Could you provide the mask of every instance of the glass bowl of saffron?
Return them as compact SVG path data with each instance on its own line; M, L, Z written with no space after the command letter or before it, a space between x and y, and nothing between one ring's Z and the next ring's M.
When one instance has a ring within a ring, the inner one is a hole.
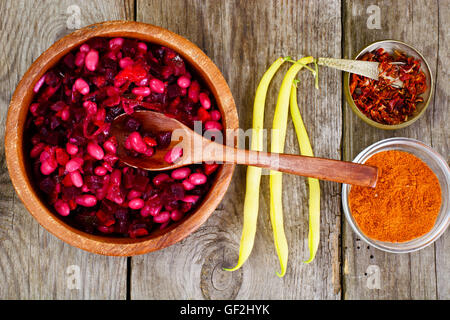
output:
M429 146L415 139L398 137L382 140L368 147L359 154L352 162L363 163L379 166L380 171L376 188L368 188L343 184L342 189L342 202L345 216L347 221L358 237L374 247L387 252L396 253L409 253L427 247L439 238L445 231L450 223L450 169L445 159Z
M380 77L378 81L354 74L344 73L344 91L347 101L354 113L366 123L377 128L387 130L401 129L410 125L419 119L425 112L430 103L434 86L432 73L429 65L422 54L415 48L403 42L395 40L383 40L371 44L362 49L353 59L357 60L376 61L380 62ZM403 88L398 88L390 85L392 78L399 78L403 83ZM401 63L396 65L391 62Z

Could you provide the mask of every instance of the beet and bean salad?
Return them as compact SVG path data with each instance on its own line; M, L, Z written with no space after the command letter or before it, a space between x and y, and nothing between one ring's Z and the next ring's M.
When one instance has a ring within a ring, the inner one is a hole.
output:
M221 117L212 95L179 54L169 48L128 38L93 38L68 53L37 82L34 88L34 99L29 108L24 145L28 148L33 179L38 189L42 191L44 200L68 223L88 233L111 235L135 238L148 235L153 229L160 229L194 211L211 186L218 164L197 164L159 173L133 168L122 163L117 156L118 141L110 132L112 119L123 113L131 114L136 110L148 109L161 112L182 122L193 129L194 121L201 121L204 129L212 128L222 130ZM140 132L140 122L131 120L127 123L130 133L128 147L130 151L149 156L159 147L167 146L171 138L171 132Z

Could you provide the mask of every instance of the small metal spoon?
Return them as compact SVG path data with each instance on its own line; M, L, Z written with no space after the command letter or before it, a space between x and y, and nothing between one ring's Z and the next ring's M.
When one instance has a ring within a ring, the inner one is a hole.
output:
M379 80L379 62L356 60L343 59L329 58L318 58L317 63L321 65L352 73L364 76L375 80ZM391 84L393 87L402 88L404 83L399 79L391 79L393 80ZM390 64L397 65L401 65L405 63L401 62L394 62Z

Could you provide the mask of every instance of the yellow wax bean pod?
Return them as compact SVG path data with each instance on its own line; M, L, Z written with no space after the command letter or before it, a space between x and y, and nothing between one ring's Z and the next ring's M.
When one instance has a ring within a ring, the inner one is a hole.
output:
M305 65L314 62L313 57L304 57L290 67L285 76L281 85L275 110L271 139L271 152L279 153L283 153L284 149L288 115L289 111L290 93L292 85L297 74ZM288 259L288 246L284 231L283 219L282 196L282 172L270 170L270 216L274 237L274 241L280 264L281 270L277 275L281 277L285 275Z
M246 183L246 190L244 204L244 216L243 227L240 245L239 258L236 266L230 269L224 268L227 271L234 271L240 268L248 258L252 250L256 231L259 206L259 195L261 175L262 169L257 167L250 166L247 168ZM253 118L251 144L251 150L262 151L264 142L263 130L265 103L267 93L271 80L281 66L288 58L278 58L269 68L262 77L256 91L253 112Z
M319 245L320 237L320 189L319 180L314 178L308 178L309 190L309 229L308 242L310 254L309 259L304 263L309 263L313 261ZM297 98L297 90L295 82L292 86L290 97L290 110L298 141L301 155L308 156L314 156L307 132L298 107Z

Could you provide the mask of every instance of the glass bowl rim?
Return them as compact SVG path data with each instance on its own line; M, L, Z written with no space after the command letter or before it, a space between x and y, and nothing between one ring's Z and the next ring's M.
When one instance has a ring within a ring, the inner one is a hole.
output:
M418 238L409 241L396 243L387 242L371 239L362 232L354 220L350 211L348 200L350 185L346 184L342 184L341 195L342 206L344 211L345 219L357 236L369 245L386 252L393 253L409 253L420 250L434 243L446 230L450 224L450 215L448 212L443 214L447 216L445 221L435 230L431 230L426 234ZM433 158L440 167L447 173L446 178L450 177L450 169L444 158L436 151L431 147L420 141L412 138L400 137L394 137L381 140L370 145L364 149L356 156L352 162L361 163L361 160L371 151L381 146L386 147L393 144L408 144L424 151ZM395 248L389 248L384 246L383 243L390 244L401 245L410 243L414 241L421 241L414 247L409 249ZM379 150L373 154L380 152L386 150ZM443 199L447 195L442 195Z

